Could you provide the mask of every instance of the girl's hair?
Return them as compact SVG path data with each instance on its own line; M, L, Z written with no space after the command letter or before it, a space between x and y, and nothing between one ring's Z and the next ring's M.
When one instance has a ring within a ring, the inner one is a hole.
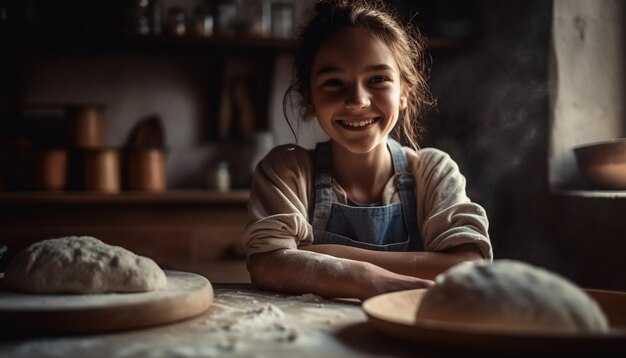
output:
M427 83L429 58L425 51L425 39L416 27L401 24L383 2L362 0L320 0L315 7L316 14L301 30L296 51L291 83L283 98L283 112L292 132L295 133L287 116L287 105L293 103L294 93L299 95L298 101L304 111L310 108L309 98L311 70L317 52L322 43L331 36L346 29L359 27L367 29L372 36L386 44L393 54L399 68L403 90L407 98L407 107L400 112L398 123L394 129L394 136L399 140L404 140L415 149L419 148L417 142L422 130L417 120L426 110L435 105Z

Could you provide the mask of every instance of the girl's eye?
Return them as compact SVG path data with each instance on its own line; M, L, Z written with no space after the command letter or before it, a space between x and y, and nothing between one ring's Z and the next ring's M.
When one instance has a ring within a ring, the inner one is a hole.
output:
M387 77L383 76L375 76L371 78L369 82L375 84L383 83L389 81L389 80Z
M337 87L342 85L343 83L338 79L328 79L321 84L324 86L333 87Z

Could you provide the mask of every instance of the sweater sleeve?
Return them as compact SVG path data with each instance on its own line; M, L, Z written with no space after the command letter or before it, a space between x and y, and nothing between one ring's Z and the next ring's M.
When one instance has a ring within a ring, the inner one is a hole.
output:
M292 145L284 145L275 148L260 162L255 171L252 181L250 199L248 205L248 224L244 232L244 240L247 240L247 256L284 249L294 249L301 244L309 244L313 242L312 228L308 221L307 207L311 190L312 162L309 152L302 148Z
M493 254L488 232L488 220L485 210L478 204L472 202L466 195L466 179L460 172L457 164L451 159L449 155L439 150L431 148L421 149L417 154L413 151L412 156L418 155L414 162L414 173L416 180L416 192L418 207L418 222L420 226L425 251L443 251L459 245L469 243L477 245L485 259L492 260Z

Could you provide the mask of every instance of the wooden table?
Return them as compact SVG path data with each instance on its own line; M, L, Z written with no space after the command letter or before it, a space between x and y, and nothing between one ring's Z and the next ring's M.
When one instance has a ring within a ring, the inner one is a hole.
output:
M383 335L370 326L358 300L328 300L311 294L299 295L287 295L257 290L248 284L214 284L215 300L209 311L195 318L177 323L140 330L93 335L53 337L37 337L21 340L0 342L0 356L5 357L205 357L260 357L333 357L392 356L414 356L418 352L433 356L439 348L433 347L428 352L412 343L396 340Z

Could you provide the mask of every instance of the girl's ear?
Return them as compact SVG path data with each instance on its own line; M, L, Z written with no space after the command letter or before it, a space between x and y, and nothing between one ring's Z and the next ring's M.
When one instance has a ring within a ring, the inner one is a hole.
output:
M400 98L400 110L403 110L407 108L407 99L406 95L402 94Z
M403 85L402 93L400 97L400 109L403 110L407 108L408 104L408 95L410 91L413 86L409 83Z

